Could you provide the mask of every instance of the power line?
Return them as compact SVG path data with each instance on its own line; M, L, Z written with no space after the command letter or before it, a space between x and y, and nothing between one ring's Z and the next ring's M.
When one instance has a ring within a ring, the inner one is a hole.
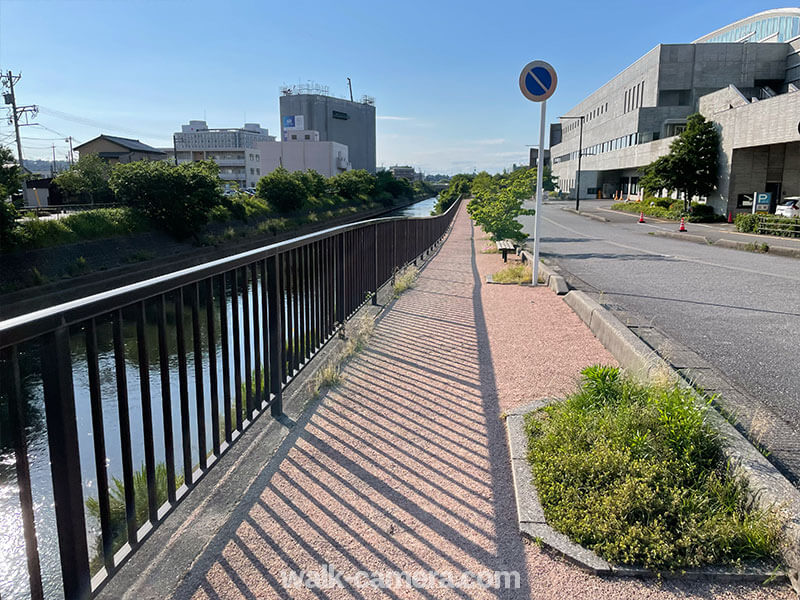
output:
M73 122L87 126L94 127L111 131L116 131L136 135L142 137L158 137L164 134L149 134L119 126L118 124L110 124L76 115L44 106L39 107L41 113L60 119Z

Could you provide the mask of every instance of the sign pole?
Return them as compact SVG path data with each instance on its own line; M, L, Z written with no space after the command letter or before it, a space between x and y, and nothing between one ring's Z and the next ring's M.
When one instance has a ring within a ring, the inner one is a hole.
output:
M531 101L541 104L538 154L537 158L536 199L534 234L534 245L531 286L538 286L541 219L544 169L544 133L546 125L546 101L555 91L557 83L557 75L554 68L544 61L537 60L529 63L523 68L519 78L519 84L520 90L524 97Z
M544 166L544 133L546 122L546 100L541 103L539 146L537 161L536 205L534 233L534 247L531 286L538 286L539 261L540 241L540 225L542 205Z

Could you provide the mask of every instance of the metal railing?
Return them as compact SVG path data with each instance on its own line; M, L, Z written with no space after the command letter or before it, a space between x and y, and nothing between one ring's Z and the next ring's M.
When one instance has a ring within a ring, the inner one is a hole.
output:
M445 238L460 201L439 217L381 218L331 228L0 322L0 417L7 411L6 423L0 418L0 455L5 447L14 460L1 461L10 471L1 481L4 486L16 481L19 494L18 520L0 529L0 538L23 532L27 567L12 584L34 599L43 597L47 586L62 587L67 600L90 598L108 579L260 413L269 409L273 417L282 414L282 391L348 319L403 267L431 250ZM43 507L54 506L48 528L57 540L56 559L45 553L50 569L42 565L42 523L49 522ZM38 487L50 488L44 496Z
M783 218L786 220L777 220L774 215L769 217L759 216L756 233L784 237L800 237L800 218Z

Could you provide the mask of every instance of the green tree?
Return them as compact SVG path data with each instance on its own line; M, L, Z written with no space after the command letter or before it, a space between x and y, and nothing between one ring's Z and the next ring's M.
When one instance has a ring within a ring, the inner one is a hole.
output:
M53 181L71 203L100 203L112 201L112 194L109 182L112 170L111 166L96 153L83 156L67 170L57 175Z
M658 158L654 161L640 170L641 176L638 183L645 193L653 195L659 195L662 190L666 190L668 195L676 189L673 177L674 172L671 166L671 159L670 155L665 155Z
M716 187L718 179L719 135L712 121L707 121L700 113L688 116L686 128L671 144L669 154L656 160L643 170L644 186L646 191L654 191L659 189L676 190L684 194L684 210L688 210L693 196L705 197L711 194Z
M305 189L308 195L320 199L324 197L328 194L328 184L325 177L316 171L311 169L303 171L297 171L291 174Z
M8 196L17 192L21 185L23 178L23 173L13 154L9 148L0 145L0 200L5 200Z
M18 191L22 181L22 171L10 149L0 145L0 248L5 250L13 246L14 231L17 227L18 212L14 204L8 201L10 196Z
M298 211L308 199L309 194L304 183L284 168L280 167L259 180L256 186L256 195L268 202L278 211L282 213L288 213Z
M163 161L137 161L131 163L115 165L109 182L117 200L144 214L157 227L179 239L183 239L197 233L208 221L209 212L222 201L218 166L212 161L191 162L176 166Z
M328 179L333 191L337 195L349 200L368 199L375 197L377 190L376 186L377 182L376 176L371 174L364 169L346 171Z

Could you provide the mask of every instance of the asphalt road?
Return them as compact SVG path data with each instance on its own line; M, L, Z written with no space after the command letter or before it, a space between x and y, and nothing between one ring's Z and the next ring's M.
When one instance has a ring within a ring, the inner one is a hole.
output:
M797 441L800 428L800 260L728 249L647 235L655 229L677 230L673 223L636 223L638 217L601 212L612 221L605 224L561 209L572 204L556 203L543 206L541 256L551 259L584 282L583 287L602 302L619 305L698 354L726 377L732 385L759 400L783 421ZM533 217L522 217L526 232L533 237ZM598 202L582 202L581 208L597 209ZM702 227L689 223L687 229L702 235Z

